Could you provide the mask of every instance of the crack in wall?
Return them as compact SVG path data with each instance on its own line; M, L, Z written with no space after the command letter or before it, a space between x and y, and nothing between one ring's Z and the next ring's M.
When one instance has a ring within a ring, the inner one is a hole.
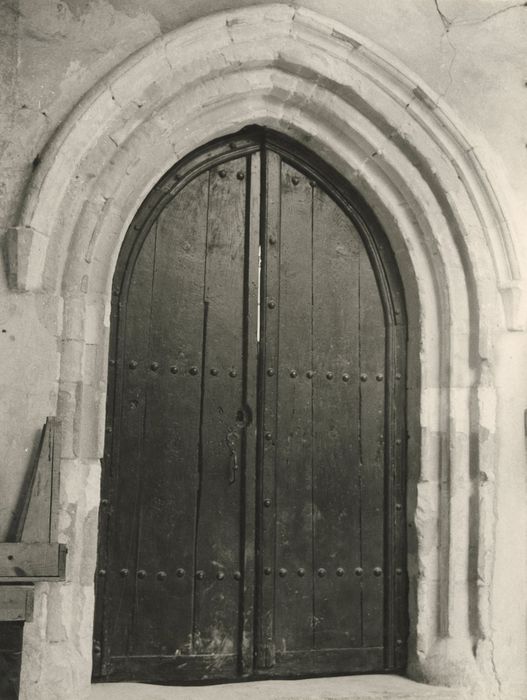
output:
M441 39L445 38L452 52L452 55L447 70L449 81L445 89L440 93L440 97L445 97L452 85L453 81L452 69L457 56L457 50L450 37L450 33L452 29L460 27L466 27L475 26L479 24L483 24L496 17L511 10L522 8L527 8L527 2L516 3L496 11L482 18L471 20L458 20L455 18L450 18L440 9L439 0L433 0L437 13L444 28L444 33Z
M473 26L486 23L488 21L498 16L511 10L520 8L527 7L527 2L516 3L491 13L484 17L471 20L458 20L455 18L449 19L439 7L439 0L434 0L434 4L445 29L445 33L449 33L450 29L454 27Z
M449 81L447 85L440 94L440 97L445 97L452 85L453 81L453 76L452 71L454 62L457 56L457 50L450 38L449 33L454 21L450 20L441 10L439 6L439 0L434 0L434 4L444 28L444 33L441 39L445 38L452 52L449 64L448 65L447 70Z

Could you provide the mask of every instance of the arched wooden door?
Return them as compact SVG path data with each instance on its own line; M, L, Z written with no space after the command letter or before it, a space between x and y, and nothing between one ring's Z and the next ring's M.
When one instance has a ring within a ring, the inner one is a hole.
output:
M104 457L96 597L94 678L159 682L385 671L405 666L407 611L405 540L405 311L399 282L389 246L365 206L337 175L312 155L276 134L255 128L213 144L182 161L158 183L139 210L126 236L115 273L112 309L106 444Z

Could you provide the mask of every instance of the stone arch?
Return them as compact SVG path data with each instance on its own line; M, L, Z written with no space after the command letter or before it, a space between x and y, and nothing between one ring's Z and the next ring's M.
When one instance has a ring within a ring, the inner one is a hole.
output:
M273 3L211 15L157 39L125 61L84 97L46 149L27 189L18 224L8 233L8 266L12 288L61 296L65 305L58 414L64 422L64 470L63 536L70 544L69 586L59 595L59 608L81 589L85 604L78 617L83 633L62 643L62 657L81 659L77 685L89 683L92 597L91 571L96 543L96 527L87 528L90 510L98 501L98 466L103 444L108 316L113 271L123 236L138 206L161 175L180 158L206 142L254 123L281 131L306 144L350 181L372 206L392 244L405 284L408 301L412 366L419 369L410 376L409 393L417 409L410 423L412 473L413 555L411 674L436 683L473 683L492 672L487 602L491 575L493 478L479 485L479 471L492 475L495 397L492 374L492 329L518 327L522 275L511 234L496 196L475 153L435 97L394 60L345 27L310 11ZM83 471L88 491L72 478Z

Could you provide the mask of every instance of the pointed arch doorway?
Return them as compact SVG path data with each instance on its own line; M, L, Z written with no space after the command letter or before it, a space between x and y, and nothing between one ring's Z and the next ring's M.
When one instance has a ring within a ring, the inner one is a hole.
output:
M139 209L125 237L114 276L105 455L103 473L96 591L94 679L172 682L373 672L402 669L406 661L407 599L405 524L405 424L406 320L401 284L388 242L364 202L334 171L303 147L272 131L252 128L205 146L176 165L154 188Z

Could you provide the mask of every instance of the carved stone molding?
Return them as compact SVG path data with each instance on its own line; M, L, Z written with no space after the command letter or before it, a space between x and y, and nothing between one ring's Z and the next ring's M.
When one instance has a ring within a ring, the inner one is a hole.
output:
M123 62L84 97L46 149L30 183L18 226L9 234L7 250L11 284L15 290L60 293L64 298L64 342L62 352L59 415L63 423L65 456L74 464L94 466L101 453L105 398L108 311L113 270L126 229L142 200L166 170L196 147L255 122L286 133L315 151L353 184L373 208L388 235L402 273L409 311L411 371L408 390L413 413L409 418L411 474L410 503L411 582L412 675L434 682L493 686L494 680L488 599L492 578L496 401L492 370L495 332L524 327L522 275L512 233L482 164L441 101L394 59L346 27L308 10L270 4L213 14L159 38ZM88 644L92 599L88 593L79 622L84 634L61 643L65 657L86 659L81 677L89 682ZM95 552L96 533L87 545L84 510L82 506L67 529L71 550ZM70 585L61 595L72 597L81 586L92 590L73 561ZM82 491L65 477L66 509ZM470 509L476 493L477 515Z

